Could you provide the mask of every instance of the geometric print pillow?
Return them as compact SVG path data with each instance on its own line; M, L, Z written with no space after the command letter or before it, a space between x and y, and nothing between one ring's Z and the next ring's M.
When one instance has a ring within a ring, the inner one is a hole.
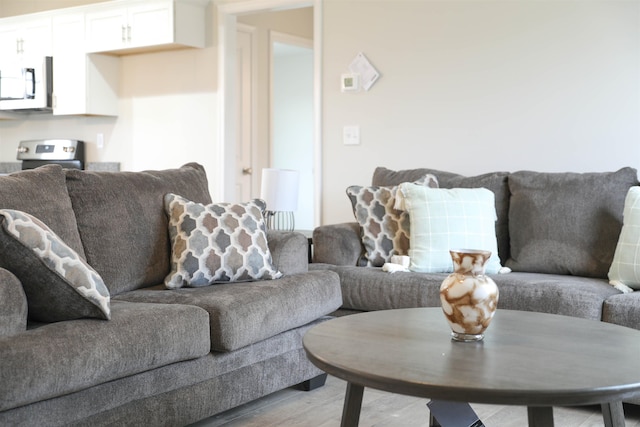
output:
M193 287L207 286L212 284L265 279L277 279L283 276L274 266L267 242L265 221L263 215L266 203L259 199L244 203L215 203L207 205L193 202L170 192L164 199L165 210L169 218L169 231L171 246L171 271L165 279L165 286L170 289L176 289L184 286Z
M44 322L53 322L88 317L110 320L110 296L107 288L98 273L92 268L72 249L66 244L46 225L28 213L15 210L0 210L0 266L12 272L21 282L27 298L29 318Z
M360 227L362 241L365 251L359 262L360 265L380 267L390 260L393 255L408 255L410 239L410 227L409 214L405 211L394 209L396 197L397 186L389 187L365 186L349 186L346 191L352 205L354 215ZM427 174L414 183L432 188L438 188L437 178L431 174Z

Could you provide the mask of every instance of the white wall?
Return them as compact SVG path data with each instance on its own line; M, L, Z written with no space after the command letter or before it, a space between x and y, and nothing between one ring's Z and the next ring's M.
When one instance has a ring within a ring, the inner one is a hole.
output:
M71 138L85 141L87 150L86 157L89 162L120 162L122 170L136 170L174 168L195 160L202 164L211 178L219 163L217 155L217 80L215 48L204 48L123 56L121 62L119 117L66 117L46 115L31 115L24 119L0 121L0 161L15 161L17 144L21 140L47 138ZM104 148L98 148L96 144L97 133L104 133Z
M562 1L363 1L325 0L323 18L324 113L323 134L323 224L354 220L344 188L354 184L369 184L376 165L397 169L429 167L471 175L495 170L584 171L615 170L623 166L640 167L640 3L623 1L566 2ZM360 50L383 75L370 92L340 93L339 78ZM360 124L362 144L358 146L342 146L342 126Z
M323 224L354 220L344 190L349 184L369 184L374 167L381 165L393 168L432 167L470 175L495 170L588 171L614 170L625 165L640 167L640 2L608 0L596 1L474 0L323 0ZM56 136L83 139L94 144L96 132L105 132L106 144L102 151L90 144L89 161L121 161L124 169L178 166L187 160L202 161L211 177L222 166L217 154L217 109L218 101L216 36L212 28L206 49L155 53L122 57L122 112L117 119L87 117L0 121L0 162L15 159L15 147L20 139ZM341 94L338 79L358 52L363 51L383 75L369 93ZM342 146L342 126L360 124L362 145ZM15 11L23 4L33 5L34 1L0 0L0 14L32 12L36 10ZM148 159L148 149L157 149L159 153Z

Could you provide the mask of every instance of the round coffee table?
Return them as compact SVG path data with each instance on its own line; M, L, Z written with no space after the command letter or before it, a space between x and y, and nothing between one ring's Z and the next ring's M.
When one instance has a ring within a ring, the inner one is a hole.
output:
M310 360L324 371L348 382L342 421L342 426L358 426L364 386L400 394L450 401L528 406L529 426L553 426L552 406L565 406L601 404L606 426L624 426L622 400L640 396L640 370L636 369L640 356L640 331L602 322L549 314L504 310L498 310L482 341L470 343L452 342L449 327L440 308L412 308L361 313L330 320L311 329L304 337L304 347Z

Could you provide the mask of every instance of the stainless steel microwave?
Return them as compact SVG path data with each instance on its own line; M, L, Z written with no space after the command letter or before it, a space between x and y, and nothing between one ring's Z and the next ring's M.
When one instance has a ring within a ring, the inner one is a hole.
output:
M16 62L5 62L0 58L0 110L32 112L52 112L53 78L52 57L46 57L31 61L26 59Z

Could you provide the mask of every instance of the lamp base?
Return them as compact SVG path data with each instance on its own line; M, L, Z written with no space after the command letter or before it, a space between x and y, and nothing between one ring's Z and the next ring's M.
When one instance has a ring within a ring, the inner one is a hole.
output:
M295 227L295 223L294 216L293 212L289 211L271 211L267 210L265 213L265 218L267 229L274 230L293 231Z

